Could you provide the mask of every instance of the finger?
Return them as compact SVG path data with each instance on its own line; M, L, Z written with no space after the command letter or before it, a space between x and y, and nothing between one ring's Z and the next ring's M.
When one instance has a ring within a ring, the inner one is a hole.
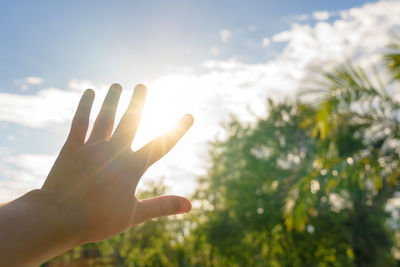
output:
M135 220L135 225L146 220L156 218L163 216L185 213L190 211L192 207L191 202L187 199L183 197L171 195L165 195L167 196L162 196L143 200L138 203L136 215Z
M147 90L146 86L140 84L135 87L129 106L126 111L118 125L114 133L112 138L116 141L116 143L120 144L124 146L130 147L136 133L141 117L141 115L146 96Z
M64 146L65 149L72 149L84 144L89 124L90 113L94 99L95 94L92 89L87 89L83 94L80 101L72 122L70 131L65 145Z
M111 135L114 123L116 111L122 88L119 84L115 83L111 85L109 90L106 96L98 116L95 121L91 135L89 139L91 141L102 139L108 139Z
M188 114L184 115L175 127L164 135L158 137L147 144L136 152L139 158L144 160L144 169L146 169L161 158L170 151L189 129L192 125L194 120L192 115Z

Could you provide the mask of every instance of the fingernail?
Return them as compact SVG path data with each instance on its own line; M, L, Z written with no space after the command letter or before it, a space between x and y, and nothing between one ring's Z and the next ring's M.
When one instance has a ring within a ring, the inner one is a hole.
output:
M139 85L136 85L134 90L134 94L141 98L145 97L147 93L147 88L146 86L142 84L137 84Z
M84 93L85 96L88 97L94 97L95 93L93 89L86 89Z
M118 92L122 91L122 87L121 85L117 83L113 83L110 87L111 90Z
M181 122L185 127L189 127L193 124L194 120L193 116L191 114L187 114L183 116L181 120Z
M184 201L181 201L180 206L180 211L181 213L185 213L189 212L192 208L192 206L190 202L191 201L186 200L182 200Z

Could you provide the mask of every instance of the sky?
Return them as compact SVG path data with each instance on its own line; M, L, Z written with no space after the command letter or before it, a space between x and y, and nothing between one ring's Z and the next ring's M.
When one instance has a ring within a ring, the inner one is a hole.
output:
M0 11L0 202L8 201L32 189L40 188L64 141L80 95L87 88L92 88L97 92L92 117L92 124L109 85L114 82L120 82L124 88L117 114L118 119L126 107L135 84L145 83L149 90L142 122L132 149L138 148L167 129L182 115L189 112L195 116L195 125L174 150L153 166L143 178L144 182L161 179L170 188L170 192L188 196L194 192L197 177L205 174L209 163L207 159L208 142L225 135L221 125L232 113L245 122L254 122L254 115L265 116L265 101L268 96L277 100L293 98L304 86L304 82L313 74L311 70L316 67L331 68L350 58L365 68L379 63L383 51L400 27L400 1L320 1L281 0L255 1L160 1L2 1Z

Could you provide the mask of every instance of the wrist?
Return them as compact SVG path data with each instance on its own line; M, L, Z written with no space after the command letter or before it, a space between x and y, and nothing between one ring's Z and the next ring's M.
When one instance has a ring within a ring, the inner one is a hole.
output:
M2 239L7 240L7 242L0 243L0 266L36 266L80 244L79 235L75 232L78 228L76 221L70 219L67 205L63 205L53 197L42 190L33 190L0 208L0 235Z
M69 249L79 245L83 243L82 233L83 223L78 220L82 217L77 215L76 206L64 199L64 200L55 194L47 190L39 189L31 191L25 195L27 204L35 215L35 219L41 223L46 227L46 234L49 238L53 239Z

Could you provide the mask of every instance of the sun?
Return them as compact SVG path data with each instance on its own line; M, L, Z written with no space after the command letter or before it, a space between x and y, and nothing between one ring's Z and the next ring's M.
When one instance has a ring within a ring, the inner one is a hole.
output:
M182 94L181 89L169 86L167 87L157 87L153 88L149 86L140 124L137 134L132 147L135 150L139 148L152 139L162 134L172 128L182 116L190 111L186 101L185 100L185 94Z

